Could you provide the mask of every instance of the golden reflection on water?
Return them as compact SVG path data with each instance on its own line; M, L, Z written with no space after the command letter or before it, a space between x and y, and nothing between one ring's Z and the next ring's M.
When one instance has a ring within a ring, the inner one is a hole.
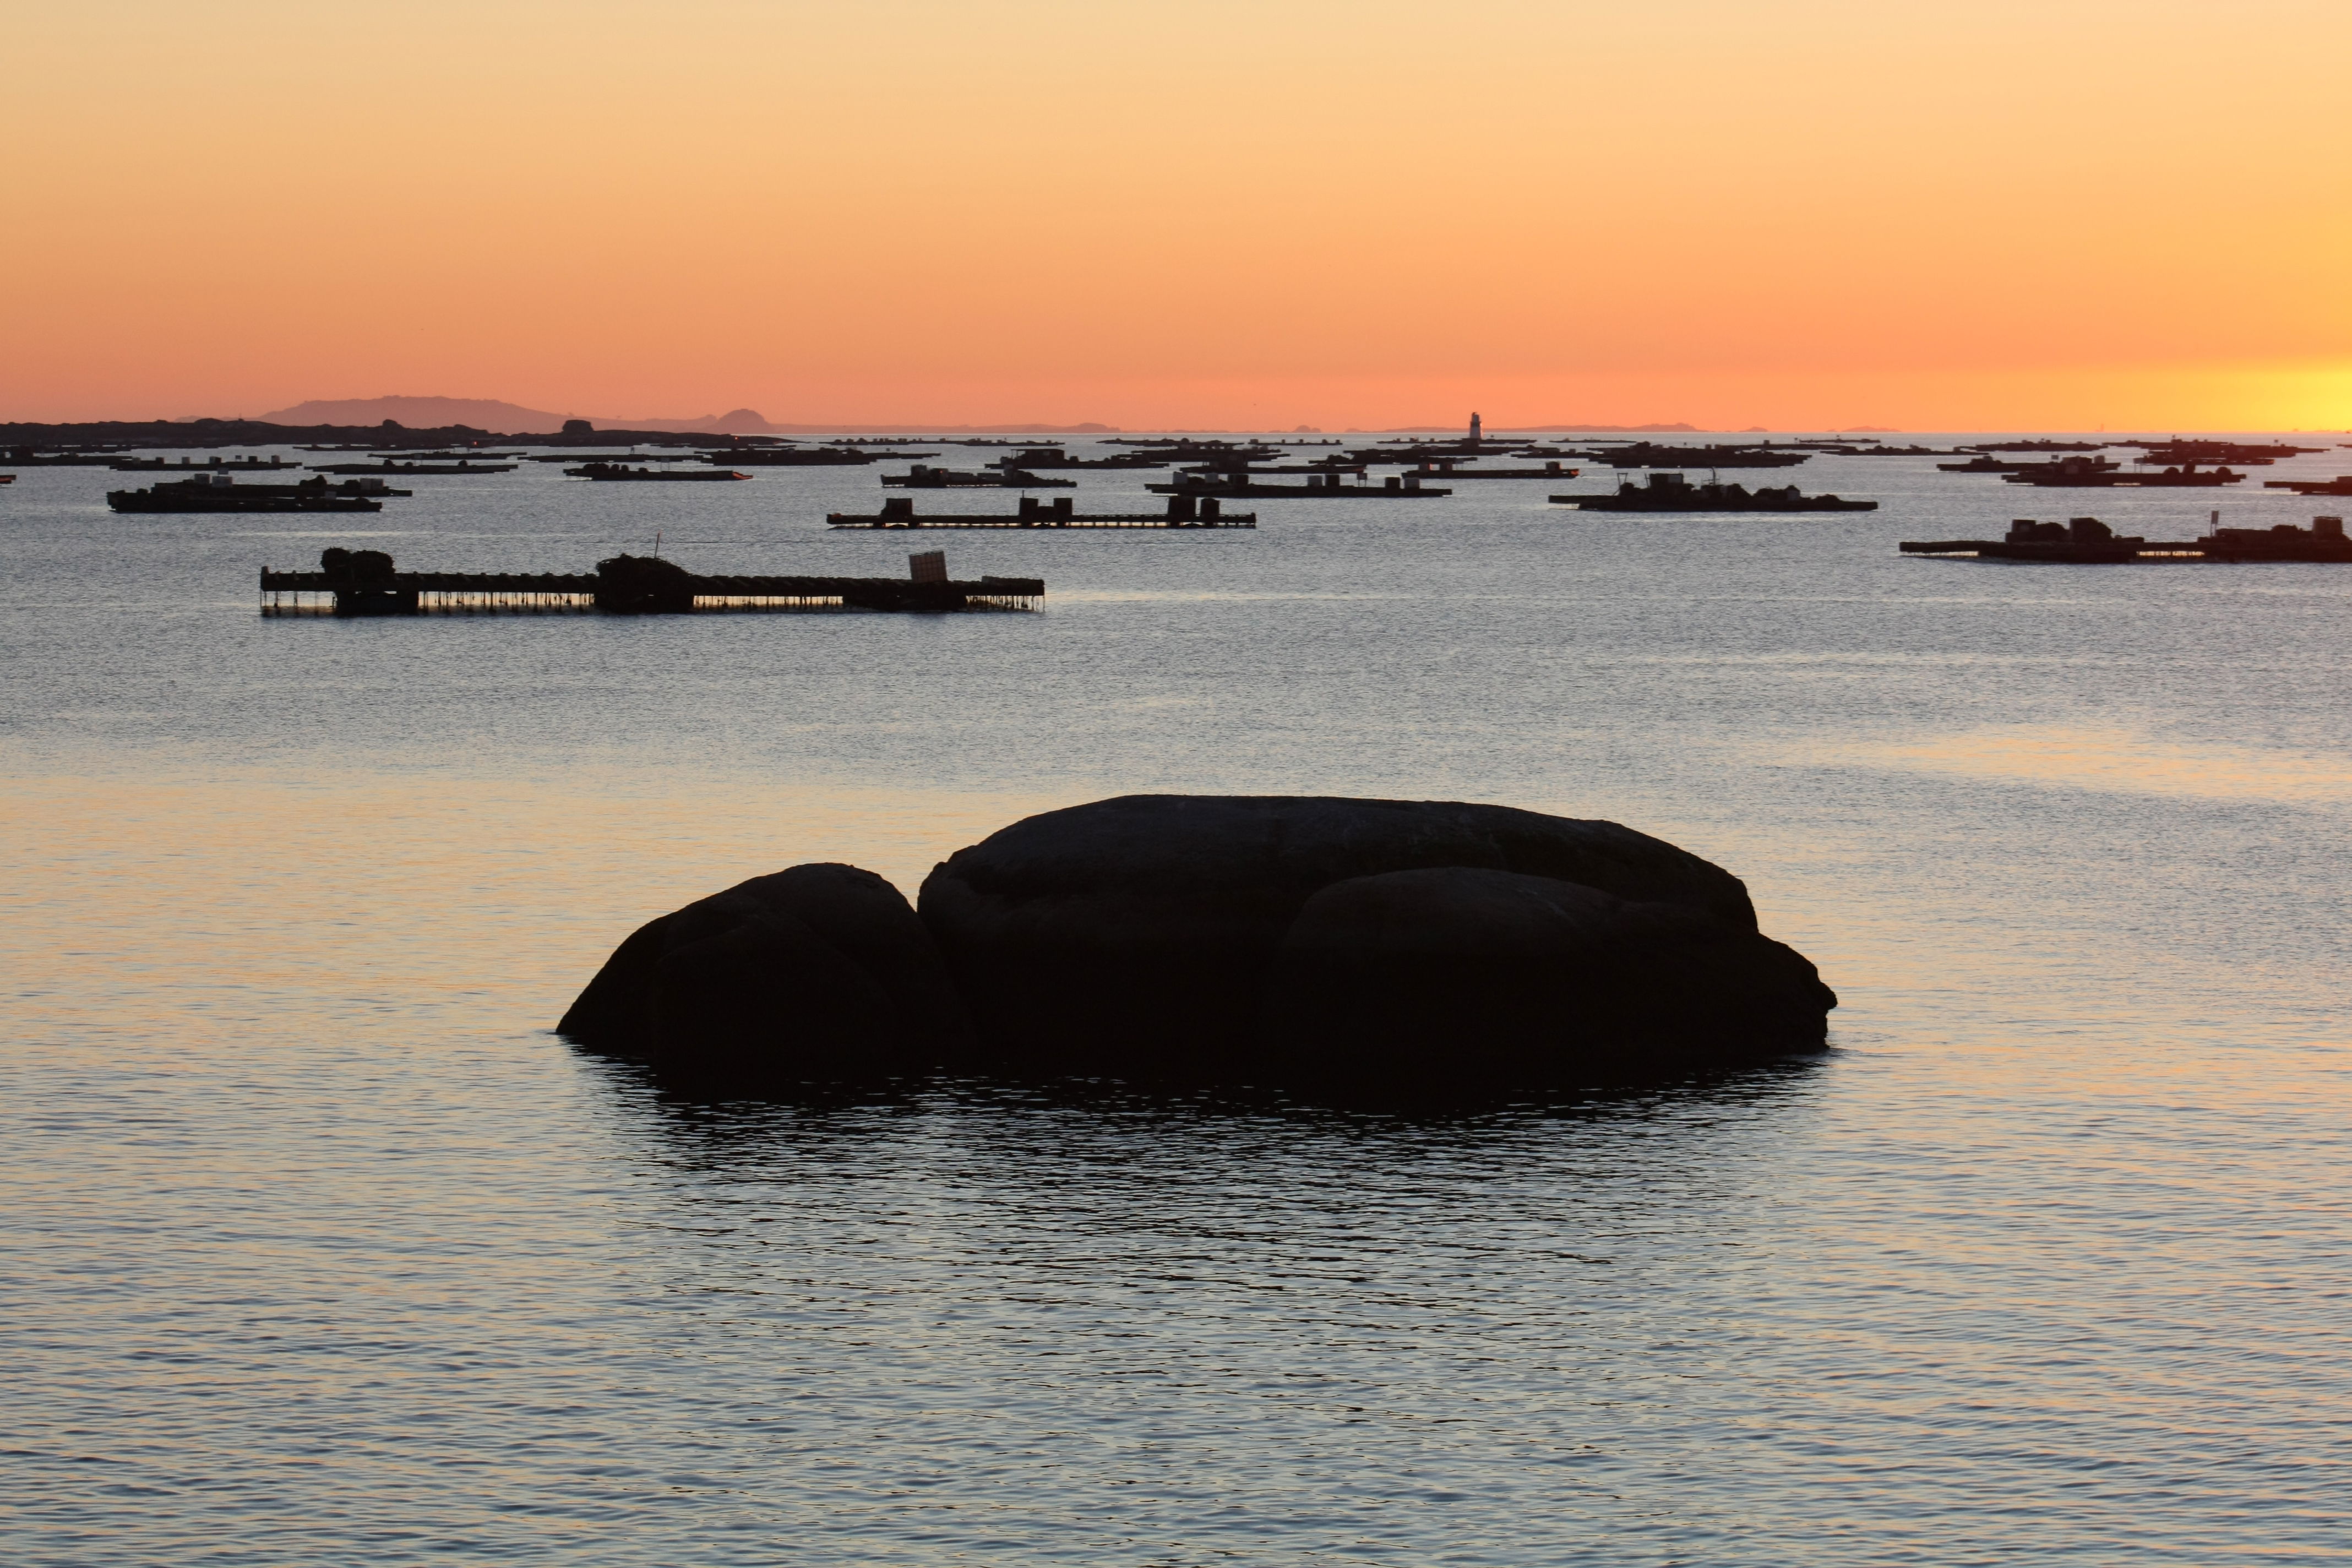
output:
M1987 728L1912 741L1847 742L1827 753L1809 752L1805 760L2085 789L2222 800L2264 800L2300 805L2335 805L2352 798L2352 763L2338 756L2165 738L2134 728L2017 725Z
M742 879L807 860L847 860L881 873L912 898L935 862L1021 816L1070 802L1005 795L794 786L769 792L691 788L667 798L581 784L318 775L307 779L230 778L146 783L54 776L16 780L0 844L18 874L0 895L0 960L38 994L48 1026L75 1023L135 1030L191 1008L346 998L465 1001L473 1026L545 1028L624 933L639 922Z

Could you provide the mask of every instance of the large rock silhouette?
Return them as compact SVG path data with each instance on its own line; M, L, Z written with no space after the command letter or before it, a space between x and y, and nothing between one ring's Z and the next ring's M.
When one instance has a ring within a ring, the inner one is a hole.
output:
M1500 870L1449 867L1353 879L1328 886L1308 900L1288 929L1267 978L1263 1022L1268 1074L1280 1081L1321 1089L1393 1093L1622 1080L1719 1061L1819 1048L1832 996L1810 963L1783 944L1684 903L1624 900L1583 884Z
M1615 823L1560 818L1497 805L1312 797L1128 796L1027 818L950 858L923 884L919 917L882 878L845 865L808 865L749 881L650 922L621 944L558 1028L585 1045L648 1058L678 1074L771 1081L872 1078L947 1065L1403 1097L1580 1087L1821 1048L1835 997L1803 956L1759 933L1745 887L1725 869Z
M933 941L901 893L877 874L845 865L810 864L753 879L648 922L621 945L558 1024L559 1033L596 1048L647 1058L678 1073L783 1080L868 1078L927 1068L959 1053L970 1044L970 1027Z
M1349 1075L1347 1037L1370 1026L1373 1009L1350 996L1467 997L1482 984L1504 989L1460 1019L1465 1028L1517 1028L1520 1044L1478 1058L1486 1081L1537 1084L1703 1060L1735 1060L1821 1045L1832 996L1801 957L1757 935L1752 904L1738 878L1667 843L1612 823L1561 818L1497 805L1312 797L1125 796L1027 818L951 857L926 879L919 904L970 1007L989 1059L1016 1070L1171 1077L1222 1082L1328 1081ZM1529 905L1529 889L1455 879L1334 894L1292 938L1310 902L1339 883L1430 870L1480 870L1558 885ZM1384 924L1407 909L1414 920L1489 932L1513 957L1474 963L1478 938L1454 942L1433 931L1422 951ZM1394 1079L1402 1035L1389 1030L1366 1060ZM1568 1005L1590 1023L1530 1033L1523 1022ZM1717 999L1703 1006L1670 994L1680 975ZM1433 1037L1427 1077L1444 1058L1473 1063ZM1400 965L1387 991L1362 988L1386 963ZM1606 993L1594 990L1613 963L1625 970Z

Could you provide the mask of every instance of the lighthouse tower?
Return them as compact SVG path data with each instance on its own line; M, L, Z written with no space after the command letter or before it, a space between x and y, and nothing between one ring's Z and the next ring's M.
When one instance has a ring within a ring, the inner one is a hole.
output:
M1476 412L1473 412L1470 417L1469 429L1469 440L1473 443L1478 443L1482 437L1482 424L1480 416Z

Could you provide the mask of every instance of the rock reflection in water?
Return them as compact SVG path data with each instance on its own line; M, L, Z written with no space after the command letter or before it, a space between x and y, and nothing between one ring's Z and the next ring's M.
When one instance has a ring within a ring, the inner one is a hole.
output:
M1592 1540L1654 1426L1733 1416L1693 1408L1679 1384L1739 1339L1740 1275L1770 1246L1790 1123L1807 1120L1822 1069L1801 1063L1579 1102L1408 1116L1138 1094L1106 1086L915 1085L887 1095L712 1101L667 1089L636 1067L605 1065L620 1123L663 1174L640 1217L668 1234L667 1291L693 1304L698 1354L756 1356L764 1382L740 1395L771 1411L804 1462L793 1486L839 1543L919 1533L941 1557L1125 1521L1139 1563L1243 1551L1277 1529L1291 1547L1342 1552L1381 1547L1429 1562L1472 1541Z

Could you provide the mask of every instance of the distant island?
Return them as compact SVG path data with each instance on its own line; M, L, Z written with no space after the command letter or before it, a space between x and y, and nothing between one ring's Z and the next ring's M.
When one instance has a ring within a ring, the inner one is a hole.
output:
M1656 423L1635 425L1553 423L1549 424L1496 425L1487 427L1498 433L1635 434L1650 433L1700 433L1700 427L1685 423ZM1372 430L1351 428L1348 433L1395 435L1458 430L1458 424L1437 424Z
M343 441L391 438L457 445L532 437L562 437L567 445L584 439L779 437L1111 436L1125 433L1125 427L1098 422L935 423L917 420L850 420L791 423L772 421L751 407L694 417L615 418L533 408L504 400L430 395L388 395L366 398L313 399L252 416L0 424L0 438L16 444L56 442L176 447L299 440ZM1681 435L1700 433L1702 427L1685 422L1623 424L1558 422L1493 426L1496 435ZM1350 427L1346 434L1412 436L1460 428L1449 423L1372 429ZM1158 434L1223 435L1244 433L1238 427L1162 427ZM1319 427L1299 425L1292 435L1320 435Z
M619 418L533 409L500 400L426 396L390 395L362 399L314 400L254 416L252 423L298 427L378 426L389 420L410 430L465 426L515 435L561 432L568 421L585 418L599 428L732 435L894 434L908 431L1020 435L1118 433L1118 426L1091 422L1067 423L1036 422L994 425L940 424L903 421L856 421L808 424L775 423L749 407L691 418Z

